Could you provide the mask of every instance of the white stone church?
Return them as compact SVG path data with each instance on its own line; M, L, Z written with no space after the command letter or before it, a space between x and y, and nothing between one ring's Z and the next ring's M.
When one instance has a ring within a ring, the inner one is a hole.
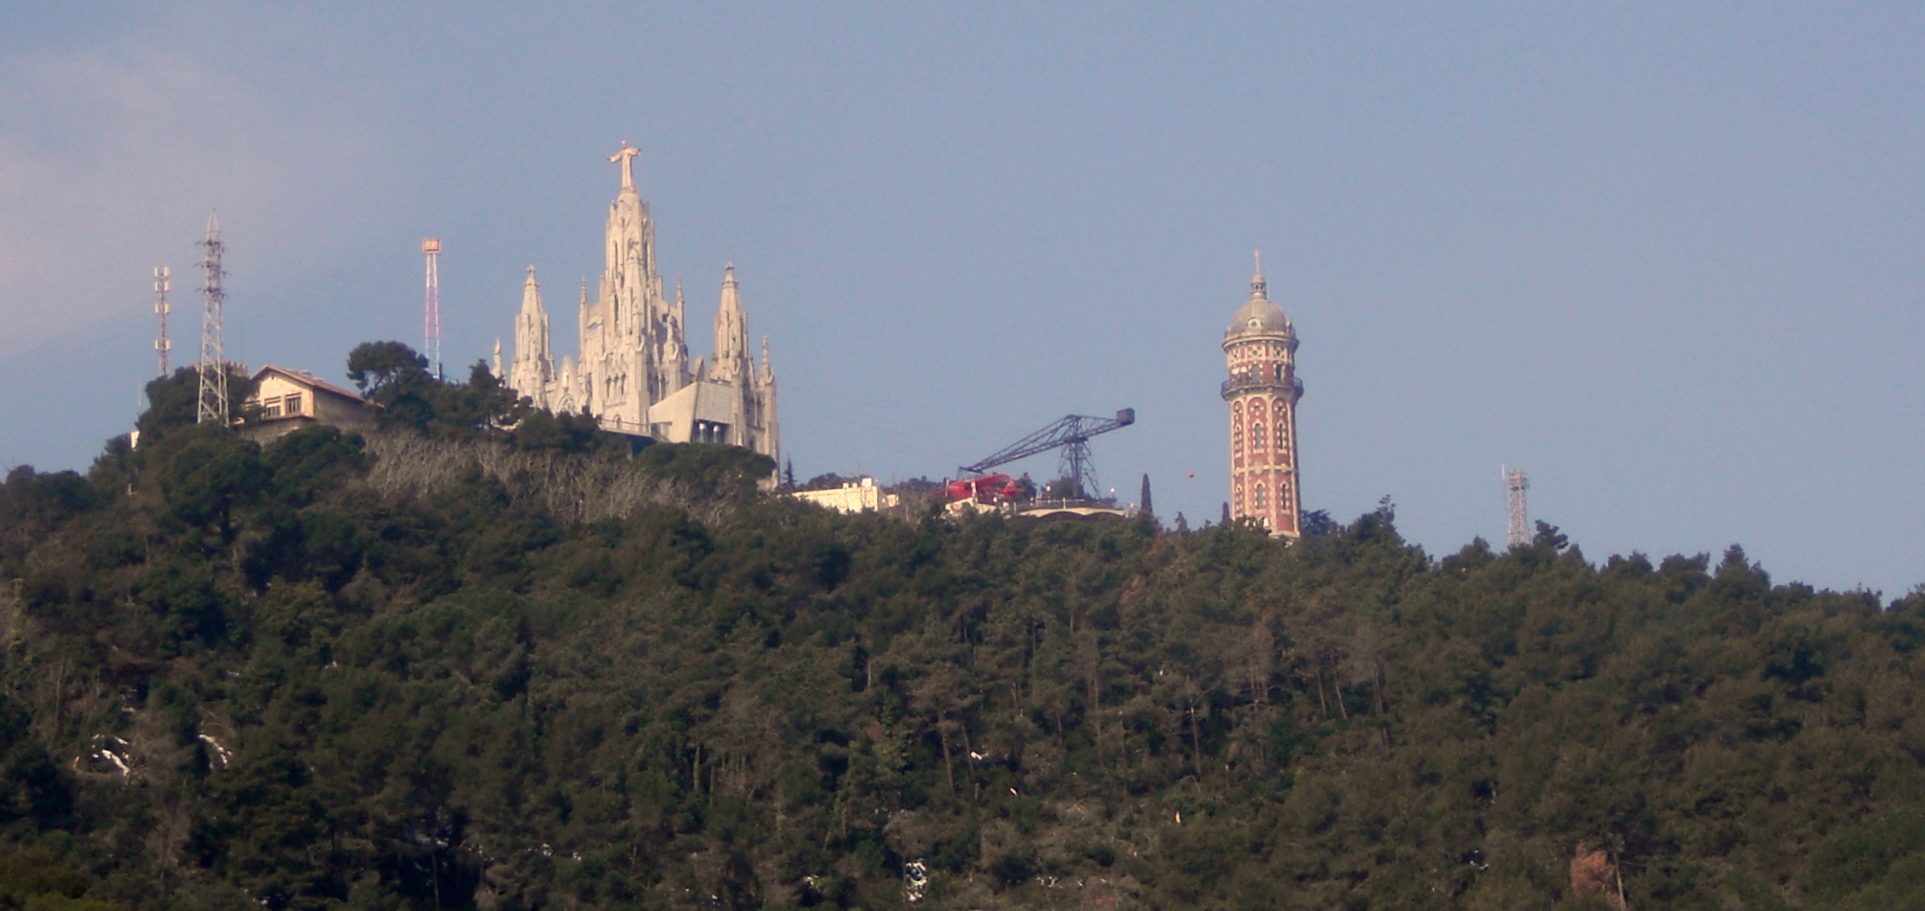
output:
M667 442L713 442L740 446L780 460L775 381L766 336L762 341L759 366L749 350L749 334L732 263L725 270L715 328L716 351L711 359L689 359L684 330L684 302L679 284L672 305L665 296L655 257L654 230L648 207L635 188L632 161L638 151L626 145L609 160L621 163L621 187L610 209L606 226L605 265L593 305L583 285L578 306L580 356L553 360L549 325L534 267L530 265L514 330L514 354L506 376L508 386L540 407L559 413L585 411L597 417L605 430Z

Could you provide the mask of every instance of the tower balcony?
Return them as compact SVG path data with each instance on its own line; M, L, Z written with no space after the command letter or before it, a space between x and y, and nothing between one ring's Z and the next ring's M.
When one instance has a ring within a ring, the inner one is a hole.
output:
M1292 394L1292 401L1300 400L1304 391L1304 386L1301 380L1293 376L1286 379L1269 378L1256 375L1234 376L1221 384L1221 397L1226 400L1245 394L1258 393L1279 393L1288 392Z

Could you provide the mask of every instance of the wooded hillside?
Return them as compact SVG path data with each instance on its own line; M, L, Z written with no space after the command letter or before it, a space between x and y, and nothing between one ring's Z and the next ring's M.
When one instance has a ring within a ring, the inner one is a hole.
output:
M0 908L583 908L753 907L1491 909L1628 908L1925 908L1925 601L1776 585L1735 546L1720 558L1619 556L1594 564L1546 525L1533 545L1496 553L1480 541L1439 559L1399 539L1390 506L1290 547L1243 526L1168 534L1147 520L1088 525L837 515L755 490L773 465L724 446L653 446L633 457L566 418L528 424L525 438L425 412L363 438L312 427L263 446L184 422L166 404L180 378L157 382L139 450L113 444L86 475L13 470L0 491L0 595ZM480 377L464 395L493 403Z

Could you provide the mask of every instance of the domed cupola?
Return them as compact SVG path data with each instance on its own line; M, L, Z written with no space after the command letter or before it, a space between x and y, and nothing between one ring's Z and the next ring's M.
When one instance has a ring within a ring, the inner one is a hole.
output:
M1292 333L1292 326L1285 311L1267 297L1267 284L1262 272L1259 252L1256 262L1256 271L1252 278L1250 298L1236 313L1225 333L1226 337L1250 334Z

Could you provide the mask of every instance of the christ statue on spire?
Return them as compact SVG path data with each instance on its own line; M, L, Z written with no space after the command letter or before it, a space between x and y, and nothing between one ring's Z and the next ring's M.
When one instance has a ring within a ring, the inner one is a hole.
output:
M610 162L620 161L622 172L622 188L631 190L634 186L632 172L632 161L634 157L640 154L638 149L629 146L624 139L621 145L621 150L609 158Z

